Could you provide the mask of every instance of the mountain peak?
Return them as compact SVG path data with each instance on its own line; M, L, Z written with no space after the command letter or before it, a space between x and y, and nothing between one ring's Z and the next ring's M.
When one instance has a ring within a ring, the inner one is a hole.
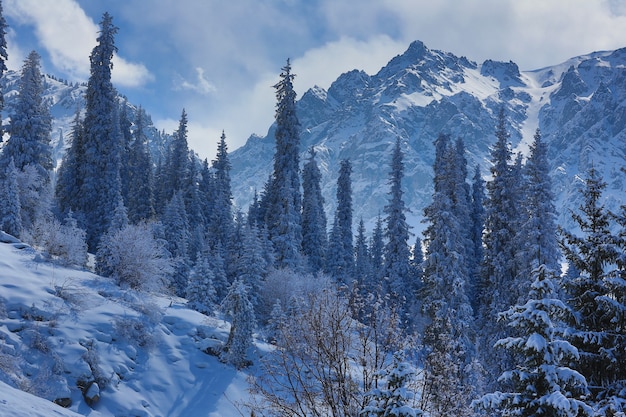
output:
M521 81L521 76L518 65L512 61L506 62L496 61L489 59L484 61L480 69L480 74L487 77L492 77L500 82L501 87L510 86L521 86L525 84Z

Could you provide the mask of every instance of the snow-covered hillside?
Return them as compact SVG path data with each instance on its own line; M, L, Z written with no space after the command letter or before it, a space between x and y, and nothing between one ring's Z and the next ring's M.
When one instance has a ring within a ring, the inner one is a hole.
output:
M516 64L489 60L479 64L443 51L431 50L420 42L413 42L405 53L394 58L374 76L355 70L341 75L327 90L314 86L299 99L298 108L301 125L301 161L305 161L308 148L315 147L323 173L322 186L329 216L334 213L336 183L340 160L351 159L353 168L354 218L364 217L371 231L373 220L387 203L388 177L392 146L399 136L405 155L405 194L407 206L413 211L407 218L417 231L424 227L420 223L424 207L429 203L432 189L433 142L441 132L465 140L470 173L477 164L487 178L489 174L489 148L495 141L495 123L498 110L504 105L513 149L525 155L537 127L549 145L558 207L562 214L559 222L568 224L569 208L577 207L580 178L593 164L608 183L607 194L608 207L615 208L624 201L623 188L625 176L619 170L626 158L626 49L582 56L554 66L534 71L520 71ZM255 189L260 192L270 173L274 142L272 125L266 137L252 136L245 145L231 154L233 194L239 207L245 208L251 201Z
M0 385L0 416L73 416L77 415L104 416L240 416L236 404L247 396L246 373L238 371L204 352L208 347L223 343L230 327L227 322L205 316L186 308L183 300L119 289L110 279L100 277L86 271L66 268L44 260L38 252L3 233L0 237ZM94 381L99 385L99 400L90 406L81 393ZM54 400L71 404L67 410L53 403ZM35 398L16 387L44 398Z

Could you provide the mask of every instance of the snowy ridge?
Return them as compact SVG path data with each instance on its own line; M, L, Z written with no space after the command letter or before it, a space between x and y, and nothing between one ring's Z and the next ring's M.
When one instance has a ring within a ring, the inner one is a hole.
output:
M548 144L561 223L570 226L568 208L578 207L579 178L594 164L607 183L607 205L615 211L624 200L623 191L624 175L618 171L626 159L626 49L595 53L573 58L561 64L533 71L520 71L516 64L488 60L481 64L442 51L430 50L422 42L413 42L405 53L394 58L374 76L357 70L342 74L326 92L317 86L305 93L297 103L301 125L301 161L305 161L308 148L315 147L323 174L322 185L328 216L334 213L336 183L340 160L349 158L353 165L354 225L363 216L369 231L387 203L388 176L392 145L399 136L405 155L405 193L407 206L411 209L408 219L415 232L420 232L423 208L430 202L432 187L433 142L441 132L465 140L469 170L478 163L485 177L489 176L489 150L494 141L495 122L498 109L505 107L512 149L525 155L538 127ZM231 153L233 192L237 205L244 210L252 200L254 190L261 191L271 169L274 144L272 125L266 137L253 137L241 148Z
M203 351L226 340L229 327L227 322L205 316L186 308L184 300L122 290L107 278L103 278L86 271L67 268L45 261L38 252L21 243L0 243L0 290L5 311L0 311L0 416L70 416L81 415L104 416L240 416L235 404L247 396L246 374L220 362ZM94 381L100 385L100 399L90 407L86 402L79 387ZM68 410L52 403L52 400L72 401ZM16 390L15 386L41 397L35 399L29 394ZM33 382L27 385L25 375ZM5 236L0 241L11 242Z

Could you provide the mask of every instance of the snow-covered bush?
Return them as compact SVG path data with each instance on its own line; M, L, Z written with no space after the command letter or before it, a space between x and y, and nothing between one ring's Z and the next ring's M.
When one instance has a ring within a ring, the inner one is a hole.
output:
M271 318L271 312L278 300L283 310L287 310L294 299L298 297L303 297L309 294L321 292L323 289L331 286L331 279L327 276L320 274L317 275L297 273L289 269L278 269L270 272L264 281L260 290L258 310L258 317L260 322L264 323Z
M116 336L138 347L149 349L155 346L156 340L153 326L148 321L138 317L125 316L123 317L116 317L114 320L113 325Z
M50 216L42 216L35 221L32 228L23 233L24 237L24 241L28 243L32 246L43 251L49 256L58 259L62 264L73 265L81 267L86 265L87 259L87 248L85 231L78 227L77 223L70 215L64 224Z
M128 225L119 230L112 231L103 236L96 255L96 272L102 275L113 277L119 285L126 286L130 288L151 291L157 291L165 287L172 270L172 263L162 243L154 237L151 225L147 223L141 223L137 225Z

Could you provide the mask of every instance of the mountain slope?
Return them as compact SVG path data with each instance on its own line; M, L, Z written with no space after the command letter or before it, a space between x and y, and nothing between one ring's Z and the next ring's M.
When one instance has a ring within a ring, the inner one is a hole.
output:
M520 71L516 64L488 60L479 65L464 57L429 49L422 42L413 42L404 54L395 57L374 76L355 70L341 75L326 91L318 87L311 88L298 101L298 114L301 124L301 153L304 161L308 147L315 147L323 174L322 187L329 216L334 214L335 188L340 160L348 158L353 162L354 219L365 218L370 231L375 218L387 203L387 183L392 145L400 136L405 154L405 196L412 213L407 217L417 232L421 229L422 210L430 201L434 152L433 142L441 132L465 140L470 171L478 163L486 177L489 173L489 148L495 140L494 134L497 111L503 106L510 123L511 144L515 151L526 153L536 129L540 128L549 146L559 208L576 207L577 190L581 185L580 177L594 164L609 184L609 207L614 208L622 201L623 177L618 171L626 158L626 115L623 110L626 93L626 49L577 57L558 65L534 71ZM274 142L272 125L266 137L252 136L245 145L231 153L233 190L237 205L244 208L250 203L255 189L260 192L271 171ZM568 224L568 210L562 210L561 223Z
M143 416L236 416L240 414L234 404L247 397L246 374L220 362L203 351L209 347L224 343L230 330L227 322L202 315L186 308L184 300L121 289L110 280L83 270L67 268L47 261L35 250L0 232L0 415L40 415ZM94 380L100 388L100 400L89 406L81 392ZM12 389L6 383L49 400L49 404ZM53 404L52 400L70 403L69 412Z

